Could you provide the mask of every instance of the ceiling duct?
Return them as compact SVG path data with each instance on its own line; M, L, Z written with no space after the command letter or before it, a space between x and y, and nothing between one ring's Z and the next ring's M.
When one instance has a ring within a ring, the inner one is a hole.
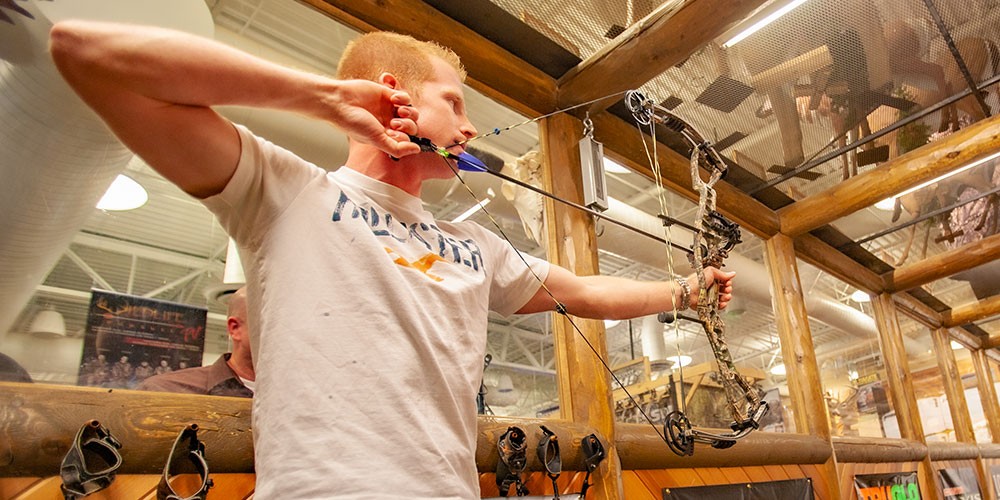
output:
M101 197L132 156L73 92L58 74L48 54L48 33L53 22L63 19L76 18L155 24L212 36L213 23L205 3L200 0L186 0L173 2L110 0L75 0L68 2L18 2L33 18L13 13L13 25L4 24L0 32L0 124L0 178L4 179L0 195L0 296L0 336L7 332L38 286L91 214Z

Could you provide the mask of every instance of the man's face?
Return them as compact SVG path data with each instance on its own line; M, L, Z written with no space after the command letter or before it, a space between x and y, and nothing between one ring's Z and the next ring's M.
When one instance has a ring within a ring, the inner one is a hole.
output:
M445 147L465 140L476 135L477 131L467 117L462 83L457 73L449 64L434 56L432 63L436 77L423 83L415 103L420 113L417 123L419 136L428 138L438 146ZM428 160L432 172L428 177L440 177L447 178L455 175L442 158ZM454 146L448 149L451 153L458 154L464 150L464 146Z

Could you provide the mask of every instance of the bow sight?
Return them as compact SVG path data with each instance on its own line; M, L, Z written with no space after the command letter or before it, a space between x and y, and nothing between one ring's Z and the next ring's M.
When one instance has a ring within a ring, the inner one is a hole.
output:
M691 125L636 91L628 91L624 102L637 124L650 127L650 135L655 137L654 124L660 124L682 136L692 147L690 164L692 183L699 196L692 246L689 260L700 281L696 320L703 326L719 368L719 381L724 390L732 418L731 431L710 431L693 427L683 408L683 396L677 398L677 410L670 413L664 426L664 439L672 451L682 456L694 454L694 442L701 442L720 449L728 448L757 428L768 409L767 403L763 401L761 391L739 373L732 359L725 337L725 324L718 312L719 296L716 285L707 286L704 270L708 266L720 268L731 250L741 241L740 226L715 210L716 193L713 186L726 172L726 164L712 145ZM709 174L707 182L702 180L699 167L705 167Z

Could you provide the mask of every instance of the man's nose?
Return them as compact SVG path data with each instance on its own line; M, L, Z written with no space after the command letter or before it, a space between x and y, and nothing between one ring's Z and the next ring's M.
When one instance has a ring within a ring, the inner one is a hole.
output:
M460 131L467 139L474 137L478 134L477 130L473 124L465 117L464 122L460 127Z

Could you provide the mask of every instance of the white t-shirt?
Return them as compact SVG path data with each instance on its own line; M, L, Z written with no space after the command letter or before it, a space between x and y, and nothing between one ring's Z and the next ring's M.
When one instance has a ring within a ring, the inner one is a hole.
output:
M243 149L237 170L222 193L204 200L239 246L248 281L249 322L256 373L253 422L257 479L255 498L464 498L480 498L475 458L477 433L475 400L482 375L488 309L508 316L524 305L541 286L518 255L505 241L475 223L436 222L417 197L345 167L332 174L238 127ZM549 263L524 255L541 280L547 276Z

